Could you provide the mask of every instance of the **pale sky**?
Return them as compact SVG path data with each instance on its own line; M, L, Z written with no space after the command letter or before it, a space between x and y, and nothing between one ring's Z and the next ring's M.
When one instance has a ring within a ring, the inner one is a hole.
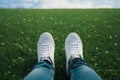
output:
M120 8L120 0L0 0L0 8L35 8L46 9L61 8Z

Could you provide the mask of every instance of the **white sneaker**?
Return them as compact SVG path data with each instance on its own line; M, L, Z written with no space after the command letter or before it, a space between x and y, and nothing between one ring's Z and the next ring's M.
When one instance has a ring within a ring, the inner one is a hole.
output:
M74 33L70 33L67 37L65 43L66 59L66 70L68 70L68 63L71 58L74 59L74 58L78 58L78 57L83 59L83 49L82 42L78 34L73 32Z
M41 34L37 44L37 50L38 58L38 62L42 60L48 60L51 64L52 62L54 67L55 66L54 61L54 56L55 44L53 38L51 34L47 32L43 32L45 33Z

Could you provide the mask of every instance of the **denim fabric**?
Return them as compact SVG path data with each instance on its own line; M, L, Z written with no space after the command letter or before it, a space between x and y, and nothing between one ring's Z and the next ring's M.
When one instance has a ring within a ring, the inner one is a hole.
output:
M84 60L80 58L75 58L77 59L73 59L73 60L69 62L69 68L68 70L70 77L71 80L102 80L100 76L89 66L88 65ZM49 61L41 61L35 65L33 69L24 79L25 80L54 80L54 69L52 65Z
M102 80L100 76L89 66L88 65L84 60L80 58L75 58L77 59L73 59L73 60L69 62L69 69L68 70L70 77L71 80Z
M54 80L54 69L51 63L47 61L41 61L35 65L33 69L24 79L25 80Z

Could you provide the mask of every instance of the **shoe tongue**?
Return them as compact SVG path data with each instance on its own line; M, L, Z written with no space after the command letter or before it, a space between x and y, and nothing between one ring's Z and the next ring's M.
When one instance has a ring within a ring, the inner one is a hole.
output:
M50 57L44 57L39 60L40 61L46 60L49 61L51 64L52 62L50 58Z
M81 55L79 54L72 54L71 58L72 60L76 58L81 58Z
M72 61L77 58L81 58L81 55L79 54L72 54L68 63L68 64Z

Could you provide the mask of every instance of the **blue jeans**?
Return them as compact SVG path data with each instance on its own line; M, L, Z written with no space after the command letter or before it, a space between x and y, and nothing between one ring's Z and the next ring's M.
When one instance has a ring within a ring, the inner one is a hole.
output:
M36 64L33 68L33 70L23 79L26 80L54 80L54 69L52 65L49 61L40 61L40 62Z
M71 80L102 80L100 76L91 68L89 67L85 61L80 58L75 58L77 59L72 60L69 65L69 70L68 70L70 77ZM52 64L47 61L42 61L38 63L34 66L34 67L32 71L23 79L25 80L54 80L54 69L52 65Z

